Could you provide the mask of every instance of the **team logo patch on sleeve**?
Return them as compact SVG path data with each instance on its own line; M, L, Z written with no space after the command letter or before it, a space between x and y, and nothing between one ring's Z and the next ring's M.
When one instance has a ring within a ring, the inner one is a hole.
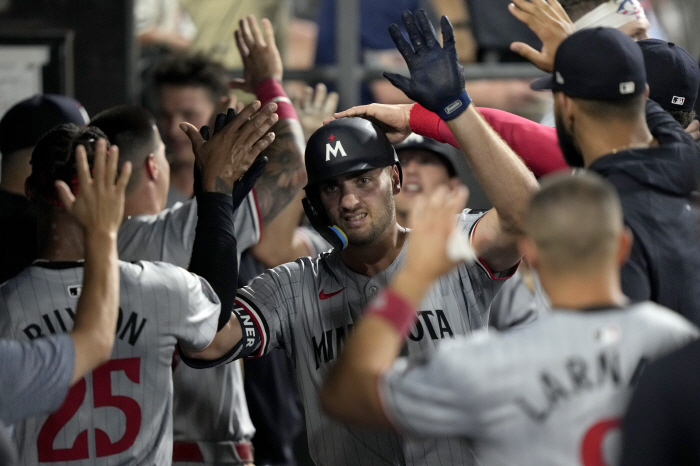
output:
M269 340L268 336L269 332L266 322L259 310L254 304L239 295L236 299L234 309L242 329L242 347L240 357L259 357L266 353L267 347Z

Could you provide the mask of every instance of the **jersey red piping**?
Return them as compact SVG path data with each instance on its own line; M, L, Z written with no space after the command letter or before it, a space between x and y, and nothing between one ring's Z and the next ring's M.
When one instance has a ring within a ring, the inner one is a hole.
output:
M256 228L258 232L258 243L262 238L263 232L263 228L259 206L258 202L255 187L251 191L253 202L253 207L252 211L254 218L254 223Z
M519 265L520 261L513 267L511 273L504 277L496 277L482 258L478 256L476 264L480 266L489 276L491 280L498 281L506 280L512 277L517 270ZM486 214L484 214L478 219L472 227L469 237L471 243L473 244L473 237L477 226Z

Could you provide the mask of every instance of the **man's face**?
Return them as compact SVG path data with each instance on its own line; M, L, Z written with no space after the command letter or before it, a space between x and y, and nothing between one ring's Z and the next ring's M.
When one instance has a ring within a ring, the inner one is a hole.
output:
M165 85L160 88L159 97L159 108L158 123L172 161L178 163L194 163L194 156L189 139L185 133L179 128L179 123L188 122L198 128L208 124L211 117L215 110L215 105L206 89L202 87Z
M650 22L645 18L637 19L622 26L617 28L622 32L631 38L636 41L647 39L649 38L648 34L648 30L650 27Z
M395 196L397 212L407 213L418 196L423 195L428 195L435 191L439 186L455 184L456 178L450 177L448 170L439 156L432 152L419 149L403 149L398 152L398 156L403 172L403 182L401 192Z
M355 246L364 246L374 243L395 221L395 211L393 195L394 177L398 182L398 174L393 167L385 167L357 174L346 175L319 183L321 201L332 222L343 230L347 236L349 244Z
M555 116L556 128L559 144L564 158L568 165L573 168L581 168L585 166L584 158L576 142L572 133L566 128L562 114L561 103L562 95L555 95L555 101L554 112Z

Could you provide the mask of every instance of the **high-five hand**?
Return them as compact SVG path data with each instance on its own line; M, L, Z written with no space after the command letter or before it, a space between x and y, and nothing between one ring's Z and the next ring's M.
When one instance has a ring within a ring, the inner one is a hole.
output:
M536 50L527 44L520 42L511 43L511 49L530 61L536 66L546 72L552 72L556 51L563 40L574 32L575 28L567 14L557 0L514 0L509 6L510 12L518 19L524 23L536 34L543 44L541 51Z
M240 178L251 166L259 154L274 140L275 134L267 131L277 122L278 117L274 112L277 107L275 103L269 103L261 109L259 101L255 101L244 108L241 113L235 116L229 122L226 115L216 119L225 124L222 128L214 132L208 142L194 126L188 123L181 123L181 128L190 138L198 167L201 173L203 191L232 194L234 182Z
M390 34L399 51L406 61L410 72L410 78L393 73L385 72L384 76L395 86L400 89L409 97L440 116L445 121L456 118L472 103L465 89L465 81L462 67L459 61L455 45L454 33L450 22L446 15L442 17L441 23L444 47L440 45L434 29L424 10L418 10L415 16L408 11L403 12L402 18L411 42L406 41L396 24L392 24L389 29Z
M254 95L257 85L269 78L274 78L281 82L283 74L283 67L280 54L276 46L273 29L269 20L264 18L260 21L264 32L261 32L255 17L250 15L240 20L239 27L234 34L237 46L244 64L244 79L235 79L229 83L229 87L243 90Z
M126 161L117 179L118 156L119 152L117 146L111 146L108 151L106 139L100 139L95 143L94 172L91 176L85 148L81 145L76 148L76 159L78 182L78 193L74 195L66 183L60 180L56 181L56 189L66 211L74 217L85 229L87 235L93 233L115 235L123 219L125 196L125 190L131 174L131 163Z

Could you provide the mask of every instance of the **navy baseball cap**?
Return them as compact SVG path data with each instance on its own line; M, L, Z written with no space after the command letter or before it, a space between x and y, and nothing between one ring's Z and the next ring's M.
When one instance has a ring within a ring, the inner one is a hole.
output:
M0 121L0 154L9 154L19 150L35 146L40 137L52 128L60 124L72 123L82 126L88 125L89 119L88 114L79 102L69 97L53 94L38 94L16 104L7 111Z
M646 84L646 74L643 55L641 50L632 39L617 29L600 27L580 30L565 39L560 45L555 56L553 74L535 81L530 85L533 90L551 89L555 91L560 91L570 97L594 100L618 100L625 99L644 93Z
M650 98L666 109L691 111L694 107L700 85L700 66L686 50L674 43L656 39L647 39L636 42L642 51L644 57L648 83L650 87Z

